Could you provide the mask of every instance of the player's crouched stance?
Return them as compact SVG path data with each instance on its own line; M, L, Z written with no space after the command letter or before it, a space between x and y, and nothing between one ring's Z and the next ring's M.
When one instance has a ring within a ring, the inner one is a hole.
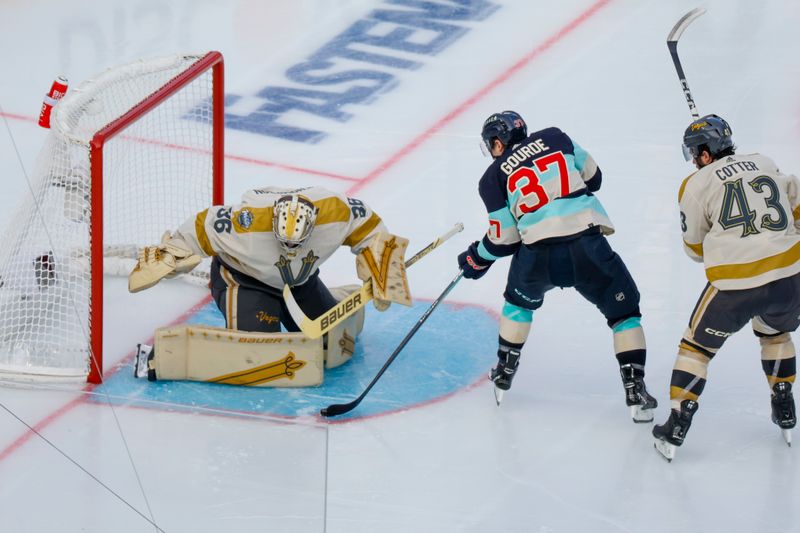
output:
M154 346L139 345L135 376L153 379L183 379L231 384L265 386L310 386L322 383L324 369L341 365L352 357L356 335L363 329L364 307L335 326L325 337L312 339L300 333L283 300L282 289L288 284L298 305L306 315L316 319L360 286L355 285L328 289L319 278L319 266L341 246L349 246L357 258L358 266L369 259L381 265L381 253L392 254L386 262L402 264L407 240L388 234L382 220L363 202L317 187L290 190L268 187L248 191L238 205L211 207L190 218L174 232L167 232L160 244L142 249L136 266L129 276L129 291L136 292L155 285L159 280L187 272L199 264L202 257L212 257L209 286L215 302L226 320L226 329L201 326L184 326L157 329ZM370 276L371 269L360 267L357 272L364 281ZM386 309L390 301L374 300L380 310ZM406 284L399 284L406 288L403 298L410 302ZM288 332L281 333L281 323Z
M685 252L693 259L704 264L708 284L700 296L680 344L670 383L671 413L666 423L653 427L656 449L669 460L673 458L677 447L682 445L698 407L698 399L705 386L708 364L729 337L750 321L761 346L762 367L772 390L772 421L782 429L786 442L790 443L790 430L797 423L792 388L796 372L795 348L789 334L800 326L800 183L795 176L781 174L771 159L759 154L736 155L729 123L715 115L707 115L691 123L684 133L684 156L699 169L683 181L678 194Z
M560 129L552 127L528 135L524 120L512 110L491 115L482 127L483 150L495 159L479 182L479 192L489 214L489 229L481 241L472 243L457 259L466 278L479 279L500 256L512 255L499 334L498 364L490 373L498 406L504 391L509 390L520 361L521 351L530 331L533 312L542 305L545 293L555 287L575 287L581 295L600 309L613 331L614 345L628 405L635 422L652 422L656 400L647 392L644 381L646 351L644 334L640 323L639 292L623 261L610 247L604 235L613 233L613 227L598 199L592 193L600 188L602 175L593 158Z

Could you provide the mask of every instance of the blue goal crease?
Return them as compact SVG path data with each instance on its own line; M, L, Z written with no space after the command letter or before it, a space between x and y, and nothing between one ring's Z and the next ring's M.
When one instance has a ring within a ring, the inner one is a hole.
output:
M146 407L169 403L170 408L204 408L287 417L314 416L322 408L332 403L349 402L363 392L364 384L369 383L428 306L429 302L415 302L412 307L394 306L387 313L379 313L368 305L364 330L359 336L352 359L340 367L326 370L323 384L317 387L295 388L245 387L185 381L161 381L151 382L134 378L132 371L120 371L108 377L102 386L111 398L119 398L118 402ZM445 302L429 317L357 409L339 418L357 418L401 410L441 398L474 384L492 364L496 349L497 321L489 311L481 307L461 304L456 305ZM224 328L224 320L214 302L210 302L186 320L186 324L200 324Z

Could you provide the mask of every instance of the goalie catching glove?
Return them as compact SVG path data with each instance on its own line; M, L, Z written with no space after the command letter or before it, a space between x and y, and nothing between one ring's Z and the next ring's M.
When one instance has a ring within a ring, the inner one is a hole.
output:
M393 301L410 307L411 300L405 268L404 257L408 243L408 239L382 232L374 236L367 247L356 256L356 265L358 277L365 282L371 279L373 300L376 310L385 311Z
M188 273L200 263L202 258L194 253L188 246L183 239L178 236L173 236L170 232L166 232L159 245L145 247L139 250L138 261L136 265L129 275L129 292L134 293L152 287L165 277L171 278L179 274Z

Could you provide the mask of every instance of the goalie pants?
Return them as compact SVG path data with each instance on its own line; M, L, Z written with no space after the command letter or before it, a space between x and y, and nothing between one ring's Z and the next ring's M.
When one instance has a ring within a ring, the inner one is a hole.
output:
M224 264L216 257L212 260L210 290L216 303L226 320L226 328L254 332L279 332L281 323L290 332L300 331L286 308L281 290L267 285ZM306 315L314 320L335 305L337 301L320 279L318 270L302 285L292 287L292 292L298 304Z
M521 246L513 256L509 270L507 285L504 295L506 301L524 309L535 310L542 306L545 293L556 287L574 287L583 297L596 306L603 313L610 327L627 318L640 317L639 305L640 295L634 281L621 258L611 248L606 239L596 227L582 233L569 237Z

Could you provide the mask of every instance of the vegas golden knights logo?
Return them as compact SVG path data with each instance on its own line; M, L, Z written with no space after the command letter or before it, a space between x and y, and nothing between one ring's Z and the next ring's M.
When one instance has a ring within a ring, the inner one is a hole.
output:
M394 237L383 243L384 247L381 256L380 266L378 265L369 247L362 252L366 261L367 265L372 276L373 281L383 294L386 290L386 285L389 277L388 272L391 260L392 253L399 246Z
M306 281L310 274L314 271L314 267L319 257L314 255L313 251L309 251L307 255L302 260L302 265L296 277L291 269L291 262L286 256L281 255L279 260L275 264L279 271L282 279L284 283L290 286L300 285Z

